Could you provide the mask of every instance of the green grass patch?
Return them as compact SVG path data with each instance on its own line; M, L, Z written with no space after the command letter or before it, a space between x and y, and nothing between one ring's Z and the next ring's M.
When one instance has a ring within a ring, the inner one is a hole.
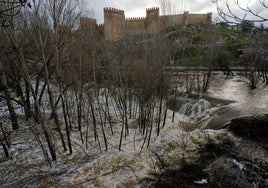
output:
M184 67L197 67L204 66L203 60L203 56L199 55L201 56L195 56L191 57L178 60L177 59L174 63L175 66Z

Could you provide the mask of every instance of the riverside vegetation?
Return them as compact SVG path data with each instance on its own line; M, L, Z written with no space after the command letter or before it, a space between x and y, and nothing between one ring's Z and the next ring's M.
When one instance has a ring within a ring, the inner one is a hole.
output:
M83 16L82 1L61 0L35 1L0 1L0 38L0 74L1 78L0 125L0 187L161 187L193 187L197 186L212 187L242 187L258 186L263 187L267 185L267 148L257 142L250 142L235 135L227 129L211 129L206 125L222 107L232 102L205 97L215 77L213 70L218 67L224 71L224 79L232 79L231 68L235 66L244 67L241 73L251 88L267 85L267 71L266 54L256 49L252 41L256 42L265 49L267 37L264 32L256 34L244 31L237 31L221 26L199 24L182 27L172 27L155 34L143 34L132 37L125 32L123 39L115 42L101 40L100 36L89 27L80 27L79 20ZM171 64L179 67L194 66L197 71L183 73L166 70ZM253 48L239 59L240 51L245 46ZM198 71L200 67L206 67L204 72ZM257 135L263 142L267 139ZM189 169L194 169L192 176Z

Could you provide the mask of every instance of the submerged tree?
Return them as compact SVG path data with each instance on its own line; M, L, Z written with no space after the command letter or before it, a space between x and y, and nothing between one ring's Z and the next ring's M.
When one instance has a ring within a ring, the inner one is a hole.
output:
M267 84L267 58L268 52L266 28L263 26L268 23L268 19L266 13L268 9L268 5L267 1L263 0L254 1L254 2L249 1L235 0L230 1L224 0L211 0L216 4L218 13L220 17L224 22L229 23L236 24L240 25L242 31L248 33L248 43L246 48L242 50L245 53L241 56L241 60L244 65L246 69L246 75L250 77L250 87L255 89L258 79L262 78L263 82ZM247 74L247 70L250 70L250 74Z
M12 126L14 130L18 128L17 116L14 108L11 94L9 88L11 88L10 83L8 83L7 74L6 72L7 70L3 64L7 63L8 64L13 64L14 59L14 55L17 53L17 49L15 45L11 45L8 35L8 34L4 32L8 30L10 31L14 31L15 30L14 21L16 15L19 14L20 9L30 2L26 0L22 1L16 1L2 0L4 1L0 1L0 35L1 39L0 46L1 51L0 54L0 75L1 89L4 93L4 97L6 101L10 116L11 122L12 122Z

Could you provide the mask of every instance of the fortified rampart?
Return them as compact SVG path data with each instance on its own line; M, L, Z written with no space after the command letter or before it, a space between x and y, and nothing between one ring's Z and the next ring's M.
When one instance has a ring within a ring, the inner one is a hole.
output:
M147 34L154 34L159 32L171 26L178 26L182 25L202 23L207 24L211 24L212 13L202 14L191 14L188 12L184 12L183 14L169 15L159 15L159 8L155 7L146 9L146 17L134 18L125 18L125 14L123 10L112 8L104 8L104 24L97 26L96 21L88 21L88 23L95 27L96 31L101 32L104 36L105 40L112 41L116 41L122 39L126 35L135 35L144 33ZM81 23L86 23L82 18Z
M104 29L105 39L108 40L119 40L123 35L124 31L125 19L125 15L123 10L121 10L113 8L104 8Z
M104 24L102 24L98 25L96 19L89 18L85 17L81 17L80 20L80 29L86 33L92 36L94 36L98 35L97 38L104 38Z

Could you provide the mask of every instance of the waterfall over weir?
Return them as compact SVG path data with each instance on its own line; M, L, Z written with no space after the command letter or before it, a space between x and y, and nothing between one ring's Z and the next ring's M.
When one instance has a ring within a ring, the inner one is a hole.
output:
M210 103L206 100L204 99L200 99L198 100L190 100L185 102L181 107L179 111L179 113L186 115L191 118L197 118L203 115L205 111L211 107Z

